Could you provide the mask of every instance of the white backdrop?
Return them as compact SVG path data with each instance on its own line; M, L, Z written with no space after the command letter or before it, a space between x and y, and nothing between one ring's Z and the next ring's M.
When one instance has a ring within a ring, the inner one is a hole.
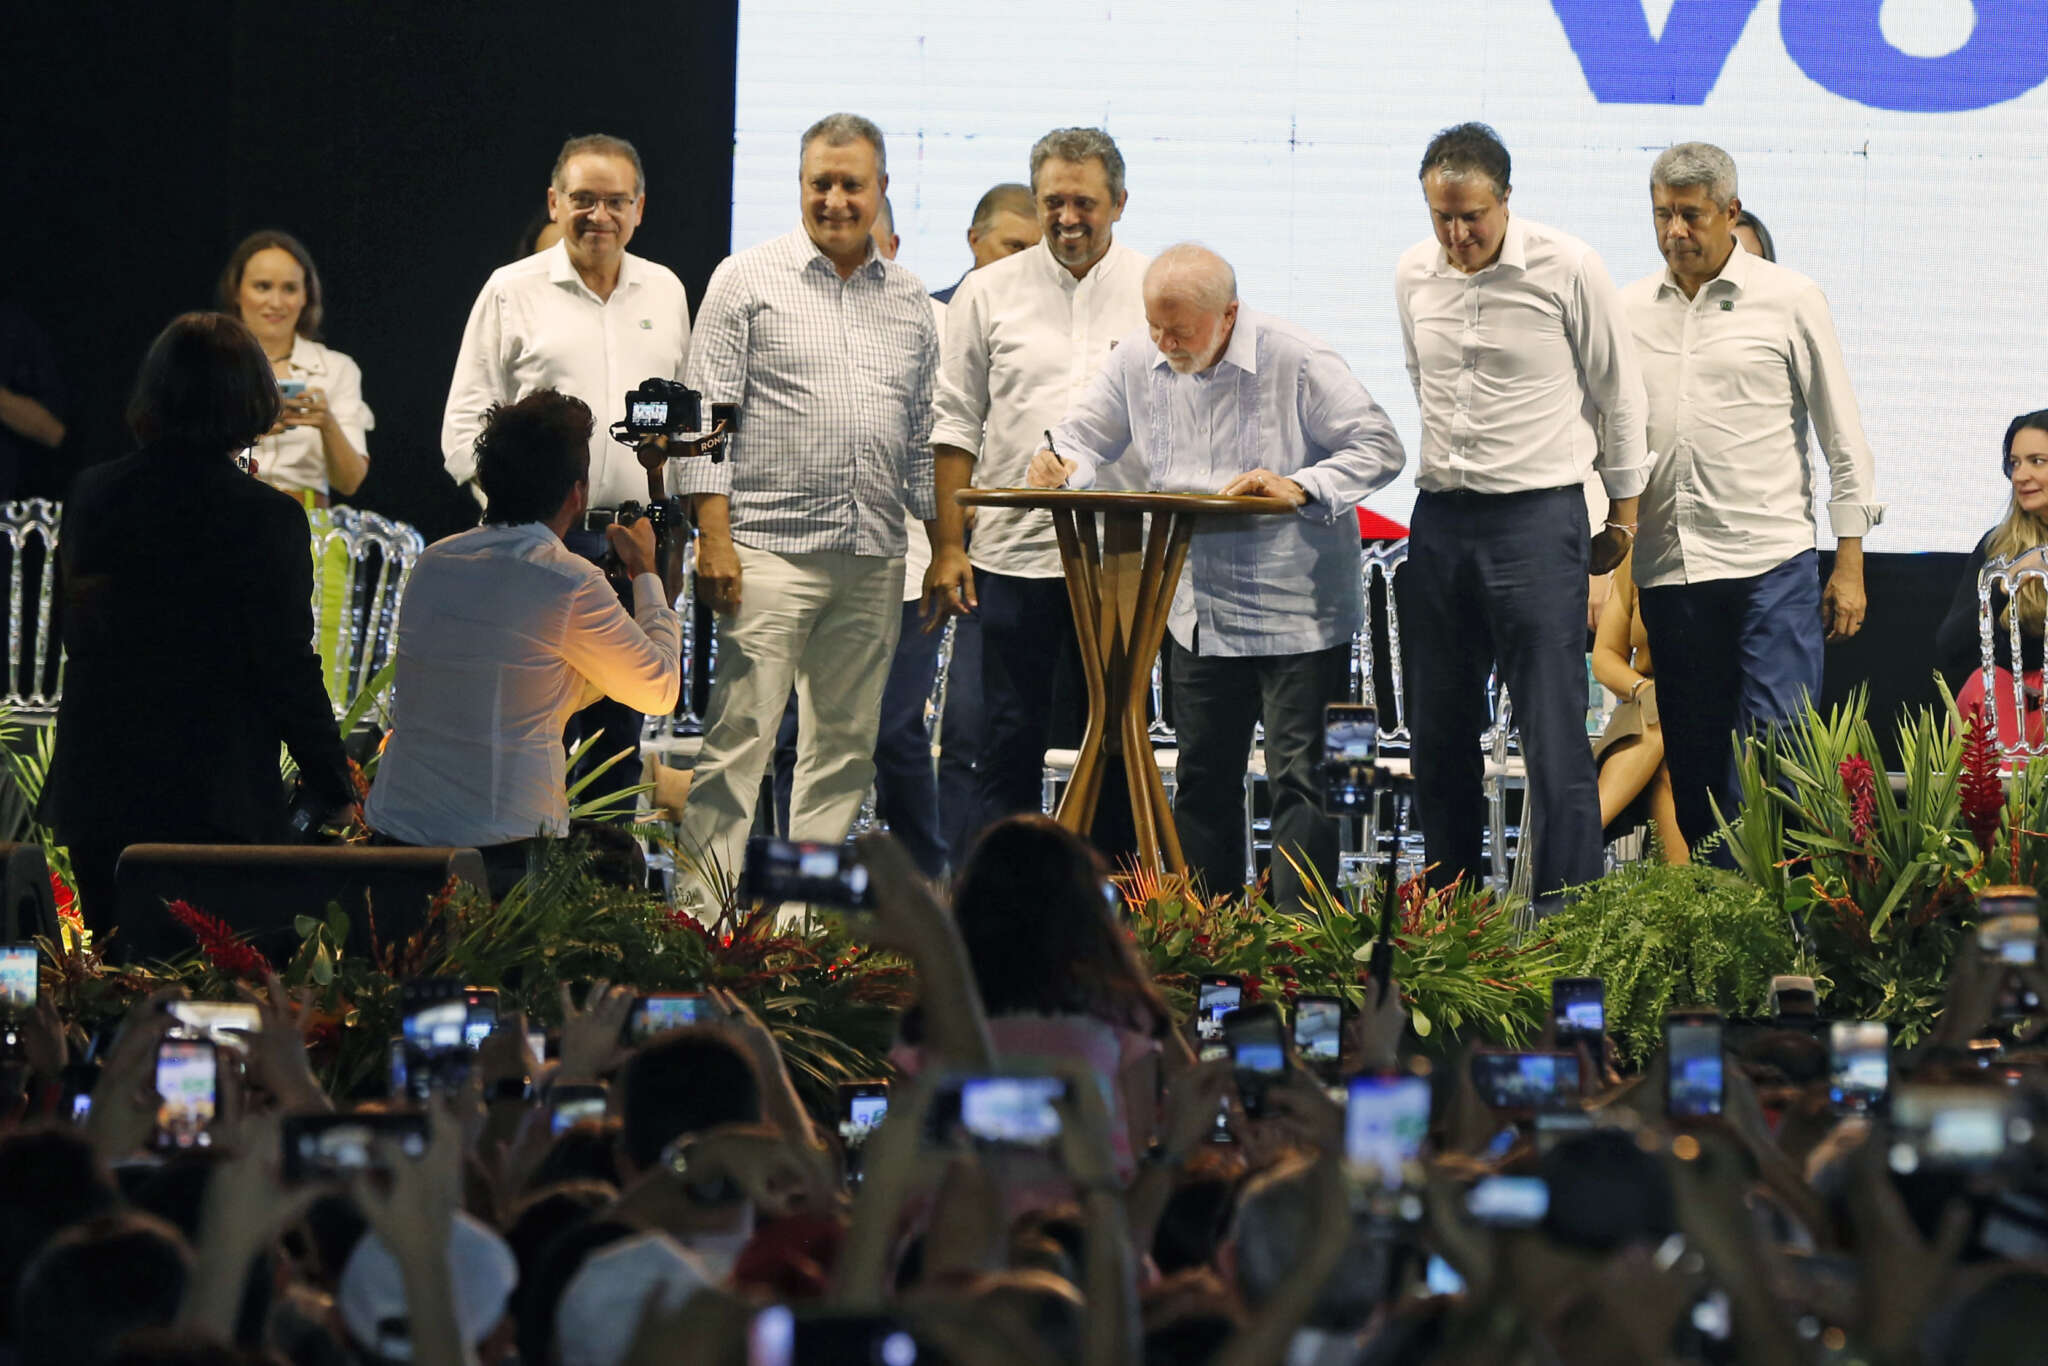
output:
M1645 182L1656 150L1689 137L1719 143L1738 161L1743 201L1771 227L1782 262L1817 279L1828 292L1878 462L1880 496L1891 508L1871 551L1967 549L2004 507L1996 445L2011 415L2048 404L2043 318L2048 318L2048 87L2031 68L2039 53L2008 42L1988 82L1942 77L1932 103L2000 102L1954 112L1902 112L1845 97L1807 74L1815 62L1790 39L1800 14L1827 4L1829 20L1878 0L1761 0L1711 83L1712 61L1686 61L1678 77L1706 92L1702 104L1600 102L1592 89L1650 67L1640 43L1661 41L1667 61L1686 22L1727 23L1728 0L1470 0L1455 9L1411 0L1051 0L993 8L944 0L741 0L733 245L751 245L797 225L797 137L814 118L843 107L872 117L885 132L902 261L938 289L970 265L963 235L973 204L992 182L1026 179L1029 145L1053 126L1100 125L1116 138L1127 160L1130 204L1117 235L1143 251L1193 237L1232 259L1248 304L1309 326L1335 344L1397 423L1413 459L1418 426L1390 293L1396 256L1429 231L1415 169L1429 136L1450 123L1479 118L1499 129L1514 158L1512 210L1590 240L1620 285L1659 268ZM1968 0L1886 0L1878 40L1913 58L1979 52L1995 38ZM1372 506L1404 522L1414 493L1406 475Z

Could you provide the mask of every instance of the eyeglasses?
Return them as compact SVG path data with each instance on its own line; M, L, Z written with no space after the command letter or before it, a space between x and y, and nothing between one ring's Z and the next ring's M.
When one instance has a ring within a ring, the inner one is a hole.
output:
M575 192L566 196L572 211L579 213L589 213L601 204L612 217L624 217L637 201L637 197L624 195L600 196L586 192Z

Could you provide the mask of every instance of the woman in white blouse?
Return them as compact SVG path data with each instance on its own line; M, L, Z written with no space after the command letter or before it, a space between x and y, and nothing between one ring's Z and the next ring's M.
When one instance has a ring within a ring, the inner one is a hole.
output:
M238 318L255 333L272 365L286 404L280 422L254 447L255 473L266 482L300 497L309 506L327 506L332 491L350 495L363 483L368 467L366 436L375 419L363 400L360 369L351 358L318 342L324 304L318 275L307 248L287 233L267 229L250 235L233 251L219 286L220 310Z

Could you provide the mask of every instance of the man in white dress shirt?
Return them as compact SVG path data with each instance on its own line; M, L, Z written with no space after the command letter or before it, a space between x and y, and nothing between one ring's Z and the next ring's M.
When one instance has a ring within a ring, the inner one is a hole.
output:
M1197 529L1169 616L1167 654L1179 751L1175 822L1189 867L1214 893L1234 889L1243 874L1243 782L1255 725L1263 723L1272 802L1273 904L1297 910L1305 882L1288 856L1337 885L1337 823L1321 811L1324 706L1346 697L1351 641L1363 618L1356 505L1399 473L1406 455L1386 415L1332 348L1289 323L1240 307L1232 267L1207 248L1185 243L1160 253L1143 276L1147 329L1125 338L1053 433L1054 448L1037 451L1027 476L1033 486L1090 488L1122 456L1144 466L1156 490L1278 497L1297 509L1297 517L1205 518Z
M671 270L625 251L645 212L645 179L638 152L629 142L609 135L590 135L566 141L556 161L547 194L550 217L564 232L557 245L494 271L479 296L467 321L444 415L442 447L447 468L456 481L475 488L474 442L489 408L547 387L577 397L594 413L597 431L592 441L589 509L564 538L571 550L597 560L606 551L604 532L622 503L647 501L647 479L631 448L609 439L608 428L624 415L624 394L650 377L683 380L689 351L690 315L685 289ZM602 733L588 763L639 746L641 715L609 699L571 720L567 743ZM591 797L639 782L640 766L629 757L600 776L585 792Z
M720 909L712 868L735 876L792 683L799 700L799 736L789 824L792 838L842 841L869 787L884 684L901 621L907 509L932 535L931 394L939 356L931 302L917 276L881 255L870 233L888 182L882 131L858 114L833 114L814 124L800 139L799 228L726 259L713 275L698 320L689 381L709 402L737 403L744 414L727 462L675 461L676 485L692 497L699 528L698 582L705 601L721 614L719 666L680 835L696 866L684 896L704 916Z
M1486 681L1496 665L1511 693L1539 829L1524 828L1524 856L1534 855L1534 891L1545 908L1562 888L1597 878L1603 863L1596 774L1584 726L1587 578L1618 565L1634 532L1636 502L1648 474L1642 386L1618 293L1597 255L1579 239L1509 214L1510 157L1495 132L1483 124L1463 124L1439 133L1425 152L1420 175L1434 234L1404 253L1396 268L1396 297L1408 367L1421 409L1422 437L1409 558L1396 583L1406 655L1417 808L1435 880L1481 880L1485 812L1479 737L1488 724ZM1589 538L1582 484L1597 469L1610 498L1606 529Z
M1866 615L1861 538L1884 514L1875 497L1874 465L1824 294L1811 279L1746 252L1733 235L1740 204L1735 163L1724 150L1706 143L1682 143L1659 154L1650 177L1654 223L1667 268L1634 282L1623 293L1648 396L1648 436L1656 458L1643 498L1633 569L1656 672L1659 710L1681 832L1692 843L1714 832L1709 796L1732 818L1739 800L1730 737L1788 720L1820 694L1824 643L1856 635ZM1837 542L1835 567L1823 589L1816 548L1808 419L1831 474L1829 517Z
M1141 282L1148 259L1112 238L1127 201L1124 161L1113 140L1099 129L1071 128L1050 132L1031 149L1030 171L1044 235L1041 244L976 269L961 282L948 305L945 349L933 427L940 535L926 583L929 610L975 610L981 625L984 732L980 757L984 820L1041 809L1044 753L1049 743L1078 744L1084 702L1072 616L1049 512L985 508L977 515L971 552L964 546L962 510L953 498L961 488L1019 486L1045 431L1061 420L1119 340L1145 324ZM1114 784L1105 790L1099 827L1110 844L1126 838L1127 802ZM1103 487L1144 487L1142 468L1106 472Z
M567 549L563 535L581 522L588 505L592 421L589 409L575 398L543 389L490 413L477 444L477 478L489 499L484 526L438 541L422 555L408 582L398 623L396 720L364 814L381 838L407 844L479 847L499 891L525 871L525 843L537 835L563 835L569 830L562 728L570 715L600 695L634 708L663 713L674 706L680 684L680 622L667 602L655 568L652 524L612 525L604 533L631 578L634 607L629 616L601 569Z

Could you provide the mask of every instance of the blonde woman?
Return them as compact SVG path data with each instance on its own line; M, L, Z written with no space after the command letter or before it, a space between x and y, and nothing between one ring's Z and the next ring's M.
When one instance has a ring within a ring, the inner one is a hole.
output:
M1609 827L1640 797L1647 793L1650 819L1657 832L1663 860L1671 865L1690 862L1686 839L1679 829L1657 704L1653 666L1632 573L1632 560L1624 560L1613 576L1613 589L1601 610L1591 659L1596 679L1620 700L1595 745L1602 827Z
M1961 681L1957 699L1967 714L1983 693L1980 657L1978 577L1987 560L2010 560L2048 545L2048 408L2015 417L2004 435L2003 468L2010 482L2010 500L2004 517L1979 543L1967 559L1952 602L1937 634L1937 658L1952 681ZM2044 732L2041 683L2044 592L2039 586L2023 585L2019 600L2022 661L2019 666L2027 703L2026 735L2037 742ZM1994 661L2001 676L2012 672L2007 595L2000 590L1991 599L1999 626L1993 633ZM2019 738L2013 716L2002 713L1998 729L2008 742ZM2011 697L2010 683L2001 678L2000 697Z

